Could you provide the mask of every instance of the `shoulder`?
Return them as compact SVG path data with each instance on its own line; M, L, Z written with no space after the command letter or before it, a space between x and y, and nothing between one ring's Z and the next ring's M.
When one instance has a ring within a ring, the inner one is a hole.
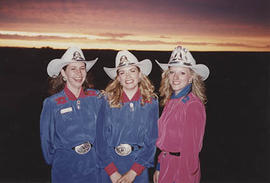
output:
M152 97L152 102L157 105L158 105L158 98L154 97Z
M151 100L146 100L145 103L150 103L158 101L158 98L154 96L153 96L149 99Z
M46 98L43 102L45 105L45 103L58 104L63 104L67 102L67 98L64 92L65 91L62 91Z
M192 93L191 93L189 94L188 95L189 99L190 97L189 103L195 102L203 104L199 98L200 97L198 97Z
M149 100L145 101L145 104L150 107L150 106L154 107L158 107L159 103L158 105L158 99L156 97L152 97L150 100L149 102Z
M204 105L199 98L192 93L191 93L188 95L189 99L186 104L187 104L187 109L190 110L197 110L195 109L199 110L203 110L203 111L205 110L205 106Z
M95 89L87 89L85 92L86 95L89 96L99 96L100 93L99 90Z

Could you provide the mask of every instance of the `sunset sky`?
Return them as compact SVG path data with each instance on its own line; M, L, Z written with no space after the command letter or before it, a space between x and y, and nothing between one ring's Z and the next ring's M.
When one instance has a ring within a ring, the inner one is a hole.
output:
M4 47L8 46L31 47L41 48L39 47L66 48L72 45L76 45L84 49L106 49L153 50L171 50L178 45L182 45L193 51L270 51L270 0L0 0L0 46Z

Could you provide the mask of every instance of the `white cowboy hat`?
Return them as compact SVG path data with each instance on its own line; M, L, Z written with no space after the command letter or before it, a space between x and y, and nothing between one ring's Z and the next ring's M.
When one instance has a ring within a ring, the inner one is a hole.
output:
M138 60L133 54L126 50L123 50L118 52L116 57L115 60L115 68L109 68L105 67L103 68L106 73L111 79L115 79L117 75L117 70L122 67L133 65L137 66L139 67L141 72L147 76L149 75L152 69L152 63L149 59L145 59L139 62Z
M67 50L60 59L54 59L50 61L47 67L47 72L50 77L57 77L63 67L73 62L79 62L77 61L84 62L86 65L86 71L88 72L96 62L98 59L99 58L94 59L96 60L86 61L82 51L80 48L76 47L69 47Z
M178 46L173 50L169 61L168 64L162 64L155 60L159 66L163 69L163 71L167 70L169 66L179 66L186 67L191 69L200 76L202 77L202 80L206 80L208 77L210 72L208 68L208 67L203 64L196 64L196 61L188 50L188 49L181 47L183 46Z

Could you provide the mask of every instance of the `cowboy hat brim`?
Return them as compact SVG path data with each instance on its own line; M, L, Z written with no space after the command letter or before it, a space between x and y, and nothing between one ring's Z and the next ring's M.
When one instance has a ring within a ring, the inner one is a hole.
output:
M141 72L145 75L148 76L150 73L152 69L152 63L149 59L145 59L137 63L131 64L135 66L138 66L139 67ZM117 70L123 67L111 68L103 67L103 68L105 72L111 79L115 79L117 75ZM131 66L131 65L127 65L130 66ZM122 66L125 67L127 66Z
M209 75L210 72L208 67L206 65L202 64L198 64L189 66L185 65L180 62L181 63L167 64L162 64L160 63L156 60L155 60L157 64L161 67L163 71L166 71L169 67L170 66L179 66L189 68L191 69L200 76L201 76L203 81L207 79Z
M71 63L76 62L74 63L79 62L77 61L68 61L61 59L55 59L51 60L47 67L47 72L50 77L57 77L60 73L61 69L65 66ZM79 61L80 62L84 62L86 65L86 71L88 72L93 66L96 62L97 62L98 58L95 59L90 61Z

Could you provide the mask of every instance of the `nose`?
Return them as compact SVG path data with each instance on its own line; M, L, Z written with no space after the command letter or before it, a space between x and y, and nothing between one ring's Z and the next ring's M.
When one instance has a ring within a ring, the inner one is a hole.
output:
M75 75L82 76L82 71L80 69L76 69L75 73L77 74Z
M130 76L130 72L126 72L125 74L127 78L128 77Z
M178 80L179 78L179 74L177 73L175 73L173 77L173 79Z

